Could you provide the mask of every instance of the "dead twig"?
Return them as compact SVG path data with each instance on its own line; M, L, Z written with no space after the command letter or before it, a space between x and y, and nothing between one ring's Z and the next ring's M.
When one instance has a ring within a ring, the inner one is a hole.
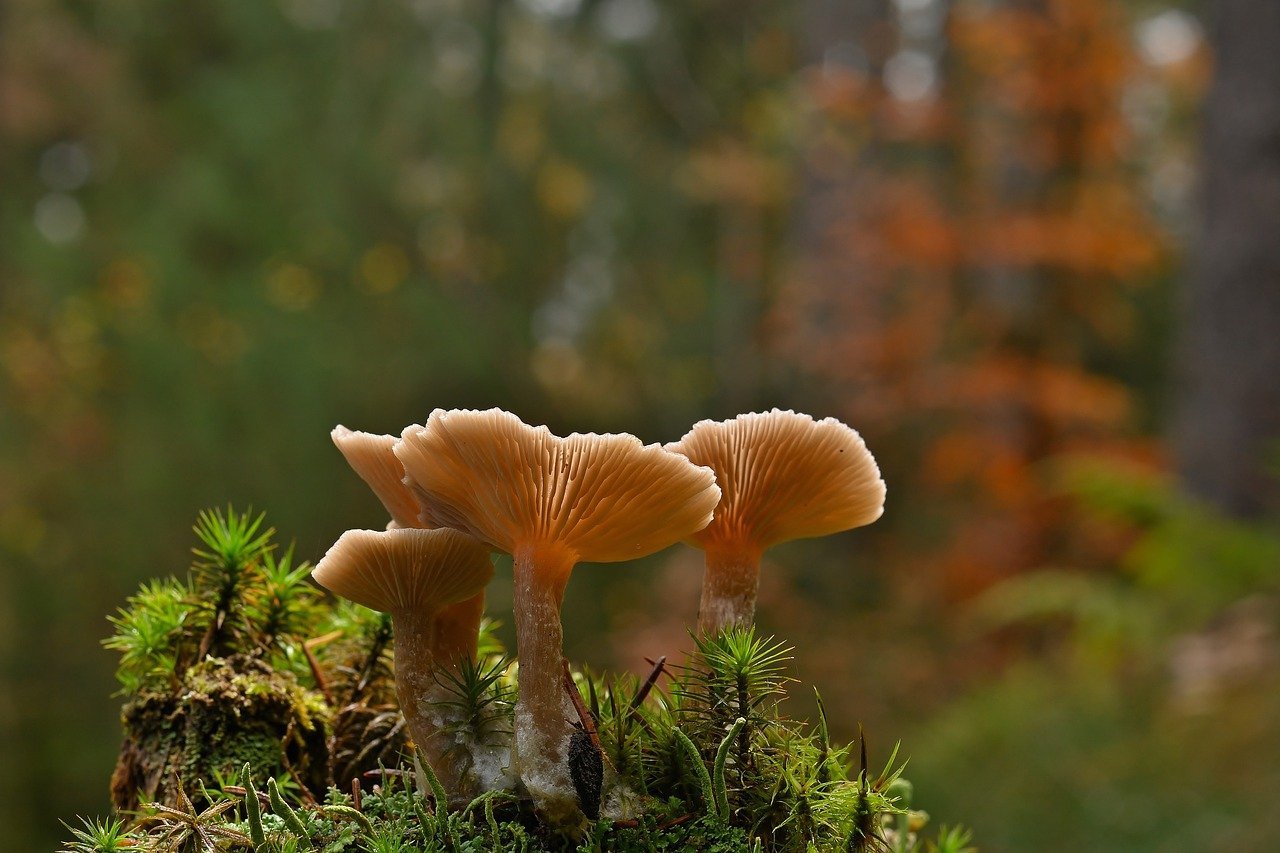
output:
M664 671L667 658L664 654L656 662L646 659L654 667L635 695L631 703L631 710L634 711L640 707L651 691L660 676Z
M594 719L587 708L573 678L567 659L562 659L563 671L563 682L576 711L584 731L588 736L594 748L603 756L604 752L596 727Z

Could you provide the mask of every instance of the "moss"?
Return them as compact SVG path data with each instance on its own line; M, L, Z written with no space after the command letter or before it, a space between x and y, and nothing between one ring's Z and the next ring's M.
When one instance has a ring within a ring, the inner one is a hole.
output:
M112 802L118 810L135 809L140 800L176 804L178 784L184 785L188 796L197 797L200 783L231 776L247 763L271 776L290 777L319 794L327 787L327 709L322 696L299 685L292 673L277 671L262 660L240 654L227 658L210 658L192 667L173 691L140 693L125 705L122 717L126 737L112 783Z

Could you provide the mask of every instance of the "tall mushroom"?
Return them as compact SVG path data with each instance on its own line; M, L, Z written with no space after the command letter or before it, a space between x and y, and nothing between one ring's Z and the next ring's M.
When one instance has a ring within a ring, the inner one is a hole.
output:
M776 409L769 412L745 414L724 422L701 421L679 441L665 446L714 471L723 495L712 523L691 537L691 543L705 551L706 565L699 612L699 634L714 634L731 625L750 625L754 616L761 556L768 547L790 540L822 536L869 524L882 514L886 488L874 459L857 432L831 417L815 422L810 416Z
M570 573L577 562L613 562L642 557L666 547L707 526L720 495L711 472L655 445L644 446L631 435L572 434L566 438L554 436L545 426L533 428L506 411L436 411L423 426L408 427L395 447L427 523L461 529L514 556L514 604L519 666L519 693L515 721L516 768L546 821L565 828L580 824L582 815L568 765L568 752L576 714L563 686L561 604Z
M445 727L447 716L440 710L450 697L442 675L475 658L477 643L475 624L441 616L448 607L477 598L492 577L493 569L488 548L474 538L455 530L392 529L383 531L346 530L316 566L311 576L322 586L349 600L392 615L397 698L413 738L452 798L466 799L478 793L474 780L468 778L469 756L459 753Z

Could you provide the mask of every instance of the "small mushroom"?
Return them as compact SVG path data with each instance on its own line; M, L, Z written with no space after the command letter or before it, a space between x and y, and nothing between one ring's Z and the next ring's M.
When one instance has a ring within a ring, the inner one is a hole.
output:
M706 567L700 602L698 632L711 636L731 625L749 626L754 616L760 561L765 549L790 540L822 536L869 524L882 515L886 488L877 465L858 433L832 417L815 422L810 416L776 409L766 413L745 414L724 422L701 421L679 441L665 446L714 471L723 495L712 523L689 538L692 544L705 550Z
M393 519L388 528L425 528L419 518L420 506L404 482L405 474L403 466L392 451L398 437L353 431L339 424L331 433L332 439L351 467L367 484L385 507ZM484 612L485 594L482 588L474 597L444 607L437 617L438 622L451 624L450 636L478 635ZM471 636L458 653L470 649L468 659L474 659L476 647L475 636Z
M466 799L478 792L468 774L469 757L454 747L442 706L451 698L442 675L477 655L477 619L460 618L449 607L473 600L483 602L482 591L494 574L488 548L470 536L455 530L392 529L383 531L346 530L316 566L311 575L322 586L347 599L392 616L397 699L412 736L452 798Z
M419 518L420 506L404 482L404 468L392 450L398 440L396 436L353 431L339 424L331 433L331 438L351 467L369 486L393 518L387 529L408 528L425 528ZM454 662L464 659L470 661L476 657L478 632L484 615L485 592L482 587L476 594L464 600L444 605L435 617L442 642L453 645L436 649L436 659ZM471 762L473 766L486 765L490 784L501 777L500 766L507 761L499 756L495 761L492 748L471 744Z
M563 686L561 604L570 573L577 562L613 562L642 557L673 544L707 525L719 496L712 472L656 445L645 446L632 435L573 434L561 439L544 427L530 427L508 412L495 409L484 411L434 411L425 426L408 427L395 447L427 523L458 528L514 556L514 605L519 665L519 693L515 719L515 767L547 823L571 830L584 820L569 769L569 750L577 715Z

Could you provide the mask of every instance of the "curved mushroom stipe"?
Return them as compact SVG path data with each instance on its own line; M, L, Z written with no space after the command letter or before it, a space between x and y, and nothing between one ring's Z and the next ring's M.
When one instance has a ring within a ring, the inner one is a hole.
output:
M515 619L520 675L515 721L515 763L522 780L546 822L571 831L584 823L569 770L568 754L576 713L562 686L562 631L560 612L565 586L577 561L612 562L638 558L662 549L707 526L720 496L712 472L656 445L645 446L633 436L584 434L556 437L545 426L531 427L506 411L436 410L424 426L409 426L393 449L406 470L406 481L423 508L419 519L426 524L458 528L514 556Z
M329 550L311 573L316 582L342 597L392 615L397 697L411 734L453 799L466 800L479 793L468 773L467 758L446 731L447 715L439 709L450 697L441 674L449 670L456 674L463 660L474 660L485 587L494 574L489 549L473 538L455 530L392 529L383 531L347 530Z
M766 413L745 414L724 422L701 420L679 441L665 447L714 470L723 495L712 522L689 539L706 553L706 568L699 613L699 634L714 634L731 625L749 625L753 621L761 556L767 548L790 540L823 536L869 524L882 515L886 489L875 461L857 432L832 417L817 421L807 415L775 409Z

